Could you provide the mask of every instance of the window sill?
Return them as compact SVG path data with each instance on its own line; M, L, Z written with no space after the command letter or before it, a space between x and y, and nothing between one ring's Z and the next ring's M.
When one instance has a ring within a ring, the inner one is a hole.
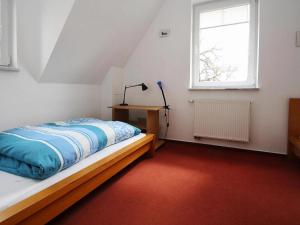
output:
M260 89L260 87L192 87L187 90L192 91L218 91L229 90L227 91L233 90L250 91L259 91Z
M10 66L9 67L5 66L0 66L0 71L8 71L15 72L19 72L19 68L18 67Z

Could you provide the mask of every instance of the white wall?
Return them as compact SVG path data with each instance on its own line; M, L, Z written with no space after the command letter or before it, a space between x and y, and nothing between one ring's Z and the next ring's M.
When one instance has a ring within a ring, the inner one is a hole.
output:
M118 67L112 67L104 78L101 85L100 95L101 97L101 109L101 118L104 120L111 120L112 118L112 109L108 108L109 107L116 104L120 104L123 98L123 88L124 78L123 69Z
M161 9L159 14L129 60L124 70L126 84L144 82L150 86L150 90L143 93L138 90L132 90L128 95L129 102L139 104L162 104L160 93L155 84L157 80L162 80L165 85L167 98L172 109L171 114L171 125L168 138L193 142L193 105L187 102L191 99L212 98L223 99L248 99L253 102L251 132L251 144L243 144L206 140L201 143L215 144L278 153L286 154L287 131L288 97L300 97L300 48L295 48L295 32L300 29L300 0L261 0L260 49L259 74L262 88L258 91L188 91L190 68L191 6L190 0L167 0ZM171 36L161 40L158 35L159 30L164 28L171 29Z
M99 86L94 85L75 85L53 84L38 84L33 78L26 70L27 69L21 67L19 73L5 72L0 72L0 131L18 126L69 119L83 117L100 117L100 109Z
M100 97L99 92L100 86L94 85L75 85L53 84L39 84L33 79L33 72L40 68L33 65L38 65L41 56L34 51L39 44L39 36L42 35L38 25L40 17L39 7L32 9L26 7L31 5L22 4L24 1L17 1L18 13L18 45L20 72L8 72L0 71L0 131L22 125L32 124L62 120L87 116L92 117L100 117ZM32 34L28 35L31 31ZM29 29L25 28L32 27Z

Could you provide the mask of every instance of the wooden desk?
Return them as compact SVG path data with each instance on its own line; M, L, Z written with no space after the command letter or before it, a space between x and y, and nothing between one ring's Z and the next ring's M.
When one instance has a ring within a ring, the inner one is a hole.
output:
M159 148L159 147L165 143L163 140L159 140L158 138L159 134L159 111L164 108L160 106L150 106L130 105L126 106L114 105L116 106L112 106L112 119L115 121L120 121L128 123L139 128L147 133L155 134L156 136L156 140L155 149ZM130 121L129 116L130 110L138 110L145 111L146 113L146 120L144 121Z

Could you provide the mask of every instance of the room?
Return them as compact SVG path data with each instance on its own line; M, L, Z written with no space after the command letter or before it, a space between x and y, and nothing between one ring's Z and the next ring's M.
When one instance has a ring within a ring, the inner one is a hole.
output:
M300 12L300 0L63 0L0 0L0 224L48 224L159 225L300 225Z

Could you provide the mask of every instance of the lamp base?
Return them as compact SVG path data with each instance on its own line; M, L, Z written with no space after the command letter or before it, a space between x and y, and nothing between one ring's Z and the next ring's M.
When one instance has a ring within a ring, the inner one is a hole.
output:
M121 103L123 104L120 104L120 106L127 106L129 105L125 103Z

